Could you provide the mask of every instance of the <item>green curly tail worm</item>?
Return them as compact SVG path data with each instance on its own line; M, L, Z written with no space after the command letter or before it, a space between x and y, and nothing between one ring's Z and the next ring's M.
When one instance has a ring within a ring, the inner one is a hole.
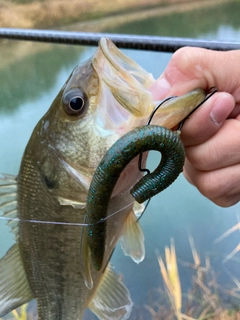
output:
M141 153L145 151L155 150L160 152L162 156L161 161L158 166L153 172L146 175L134 185L130 192L137 202L141 203L165 189L175 180L182 171L185 157L184 148L177 132L174 132L164 127L153 125L149 125L137 128L126 134L114 143L105 155L97 168L92 180L88 194L86 208L86 221L89 225L87 226L88 242L90 248L92 261L96 269L101 269L105 248L105 243L106 221L98 222L102 219L106 218L108 205L113 190L118 180L121 173L130 161Z

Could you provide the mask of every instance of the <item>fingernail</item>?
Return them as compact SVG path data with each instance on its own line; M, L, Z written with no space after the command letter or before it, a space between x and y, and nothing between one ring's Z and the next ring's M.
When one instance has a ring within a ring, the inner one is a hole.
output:
M163 77L155 81L151 87L150 88L151 91L153 96L154 100L160 100L166 97L170 91L171 87L169 82Z
M226 101L224 98L222 98L216 100L214 105L210 114L211 117L213 122L217 125L219 125L224 121L226 120L229 115L229 114L231 110L226 103L227 102L229 103L229 101Z

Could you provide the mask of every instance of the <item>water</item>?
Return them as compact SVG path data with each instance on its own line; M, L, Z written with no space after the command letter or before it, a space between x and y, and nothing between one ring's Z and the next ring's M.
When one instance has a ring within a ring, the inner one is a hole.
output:
M179 270L183 293L191 286L191 273L189 267L182 262L193 263L188 236L192 235L203 263L206 255L210 256L212 265L216 271L220 271L219 282L233 285L229 276L229 271L236 277L240 276L238 264L239 260L239 253L233 259L223 265L223 259L238 245L240 237L238 231L219 243L214 245L213 241L239 221L240 215L240 205L238 204L230 208L219 208L203 196L181 176L178 180L169 188L153 199L141 220L141 225L145 235L146 257L144 261L138 265L132 262L130 258L124 256L118 245L111 260L117 272L123 275L125 283L129 289L134 303L134 310L131 319L136 315L140 305L151 303L149 297L152 290L162 285L162 280L156 254L156 250L163 256L164 247L170 245L170 238L174 238L179 265ZM95 48L78 47L74 46L22 43L15 41L5 41L1 43L0 61L0 146L1 150L0 165L0 172L17 174L22 155L26 144L35 125L48 108L74 67L91 56ZM240 2L234 1L208 9L200 9L193 12L183 13L175 13L171 15L128 24L105 31L110 32L144 34L167 36L194 37L204 39L235 41L240 41L240 25L238 17ZM123 50L123 51L156 77L160 75L171 58L170 54L163 53ZM13 242L13 237L5 223L0 222L0 256L4 255ZM148 166L152 168L157 164L154 154L149 161ZM146 312L144 320L151 319L150 314ZM28 54L24 54L27 48ZM18 55L13 54L17 51Z

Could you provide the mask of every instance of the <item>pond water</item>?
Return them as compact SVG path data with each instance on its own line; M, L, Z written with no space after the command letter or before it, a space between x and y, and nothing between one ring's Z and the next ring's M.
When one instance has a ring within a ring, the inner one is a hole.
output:
M173 185L159 195L153 198L140 221L145 236L146 256L144 261L138 265L122 253L120 246L116 248L111 260L115 270L123 275L124 281L130 292L134 305L133 312L130 319L140 319L140 314L147 320L153 319L142 305L152 305L151 294L154 290L162 286L162 282L156 252L163 256L165 246L169 246L171 237L175 242L176 252L179 264L179 271L182 287L182 292L186 293L191 286L193 270L188 266L193 264L192 252L189 243L189 235L193 237L198 252L204 265L206 256L210 257L212 268L219 274L218 281L222 284L232 287L234 283L229 275L240 276L239 260L239 252L230 261L223 263L225 257L239 244L240 238L239 232L236 232L215 245L213 241L238 222L240 215L240 205L238 204L230 208L219 208L204 197L192 186L181 175ZM95 48L60 45L54 45L13 41L2 41L0 55L0 146L1 150L0 165L0 172L13 174L17 174L24 149L32 131L37 122L46 111L75 66L91 56ZM209 9L201 9L185 13L177 13L159 18L157 17L127 24L123 26L114 28L105 32L160 35L167 36L194 37L204 39L235 41L240 41L240 24L238 15L240 8L240 4L237 0ZM127 50L122 50L128 55L157 78L165 68L172 55L164 53ZM0 221L0 256L4 255L13 242L12 237L5 222ZM149 159L148 166L152 169L157 163L153 154ZM86 319L95 319L87 310Z

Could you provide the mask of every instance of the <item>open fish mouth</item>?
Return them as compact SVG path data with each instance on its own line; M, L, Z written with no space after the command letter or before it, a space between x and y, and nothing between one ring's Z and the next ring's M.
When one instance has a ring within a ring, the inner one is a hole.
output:
M145 124L155 107L159 102L154 101L149 88L155 81L152 75L145 70L122 52L114 45L112 41L106 38L100 38L99 47L94 56L92 62L93 67L97 73L101 84L101 103L98 109L98 119L101 119L101 124L104 130L113 129L121 135L127 132L137 126ZM185 118L204 98L205 94L203 90L197 89L178 98L169 100L166 104L157 111L154 117L154 123L168 128L172 128Z
M144 88L148 88L154 81L153 76L131 59L128 57L113 44L113 42L106 38L101 38L99 45L109 63L114 67L116 71L120 72L121 78L129 84L132 82L132 86L136 86L138 90L139 89L143 89L140 84L144 86Z
M146 116L153 107L154 105L152 95L148 89L154 81L154 77L123 53L112 43L112 41L106 38L101 38L98 49L93 58L93 66L99 77L102 89L102 99L105 99L110 108L104 113L110 116L117 127L120 125L120 122L129 124L130 118L135 117L137 118Z

